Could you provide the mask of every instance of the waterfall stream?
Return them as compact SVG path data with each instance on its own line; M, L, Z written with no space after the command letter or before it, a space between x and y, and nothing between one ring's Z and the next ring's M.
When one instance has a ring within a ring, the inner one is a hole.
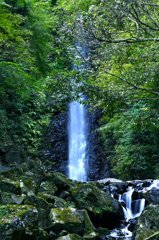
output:
M118 200L121 204L124 214L125 220L121 222L121 224L120 228L112 230L110 235L106 238L109 239L109 238L112 239L121 240L119 239L126 240L131 240L133 236L133 234L130 230L131 221L135 220L136 218L140 216L145 207L145 200L144 198L133 200L132 196L134 191L133 187L131 186L130 185L127 189L127 191L121 195L118 196ZM150 185L149 187L146 187L141 190L142 192L146 192L153 189L159 189L159 180L154 180Z
M69 144L69 178L80 181L86 181L87 179L87 166L86 149L87 145L86 136L86 122L85 115L86 115L85 111L85 106L76 101L70 104L69 109L69 122L68 126ZM85 56L86 58L87 51L86 53L86 48L85 44L77 44L77 46L84 58ZM82 65L81 65L81 71L86 67Z

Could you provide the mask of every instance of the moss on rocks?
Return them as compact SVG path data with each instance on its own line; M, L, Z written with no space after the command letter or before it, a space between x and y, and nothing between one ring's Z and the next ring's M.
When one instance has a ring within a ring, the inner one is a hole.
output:
M53 204L52 207L57 208L61 208L61 207L63 208L67 208L68 206L67 202L63 199L56 196L54 196L50 194L48 194L44 192L40 193L38 193L38 196L44 199L49 203L52 203Z
M76 185L75 184L71 179L70 179L64 175L58 172L50 172L47 174L45 174L45 180L51 182L52 182L56 185L59 190L66 190Z
M35 195L30 195L32 196L25 196L25 204L27 204L35 206L38 208L42 208L48 210L49 210L49 206L47 201L44 199Z
M47 181L42 181L40 184L39 189L38 187L38 192L44 192L52 195L56 195L58 193L58 189L54 183L53 183L51 179L51 182Z
M156 232L159 231L159 205L150 205L146 207L140 216L137 221L136 229L136 233L135 240L145 240L143 239L148 238Z
M7 204L18 204L18 205L23 203L24 201L24 197L10 193L2 192L2 204L6 205Z
M52 223L52 227L53 231L57 233L58 234L63 230L65 230L70 233L75 233L81 235L83 235L84 231L84 223L80 214L77 209L71 208L57 208L59 209L54 208L56 209L51 209L50 216Z
M32 240L36 239L38 232L38 216L36 208L32 207L33 206L19 205L8 205L4 206L0 206L0 239L7 240L9 239L14 240L24 239L25 240L27 239Z
M83 240L85 239L80 236L76 234L69 234L65 236L63 236L58 238L57 240Z
M49 240L49 236L47 232L40 228L39 227L39 231L38 235L37 240Z
M70 192L72 196L73 201L76 203L76 207L80 209L86 209L88 212L91 219L91 220L96 227L101 227L99 226L106 227L114 227L118 220L118 219L121 215L117 216L120 212L120 207L118 202L110 197L108 194L102 191L93 184L92 183L88 183L84 184L85 183L81 184L78 184L77 186L70 189Z
M5 180L3 179L1 184L1 188L2 192L15 193L13 194L21 195L22 192L20 187L20 183L18 182L12 181L9 179L5 179Z

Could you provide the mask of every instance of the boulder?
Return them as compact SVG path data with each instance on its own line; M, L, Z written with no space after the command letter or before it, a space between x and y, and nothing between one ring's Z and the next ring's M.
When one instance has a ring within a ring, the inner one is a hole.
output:
M50 216L52 223L52 230L58 235L63 230L67 231L69 233L75 233L80 235L83 236L84 232L84 225L83 216L81 216L80 210L78 210L74 208L53 208L52 210L51 208Z
M19 149L13 148L11 149L3 155L2 159L2 163L3 163L7 165L15 163L20 164L26 161L27 159L26 153L23 149Z
M75 184L71 179L70 179L61 173L57 172L52 172L54 171L50 172L47 174L45 174L44 179L45 181L49 181L50 183L54 183L59 190L59 191L62 190L60 191L65 190L67 190L76 185Z
M127 183L122 181L118 179L112 178L108 178L100 180L97 182L104 184L107 188L106 187L107 192L111 194L111 193L114 194L116 193L121 194L125 192L128 185Z
M139 217L137 221L136 229L136 233L135 240L142 240L148 238L156 232L158 232L159 230L159 205L154 205L150 204L152 205L147 206Z
M69 234L58 238L57 240L83 240L85 239L80 236L76 234Z
M98 188L92 183L81 183L76 185L76 187L71 188L70 191L72 198L76 205L76 208L81 209L85 209L87 210L91 220L95 227L111 228L115 227L115 226L120 218L123 217L123 212L121 207L117 201L111 197L106 193Z
M0 206L0 239L6 240L11 239L9 240L22 239L27 239L29 240L36 239L38 236L39 231L38 226L38 213L35 207L24 205L7 205L5 206Z
M62 207L64 208L68 207L68 206L67 202L63 199L56 196L54 196L50 194L43 192L42 193L38 193L38 196L46 200L47 202L52 204L52 208L55 207L53 208L58 208Z
M54 183L53 184L52 179L50 183L50 181L42 181L40 184L39 189L38 187L38 192L44 192L52 195L56 195L58 193L58 189Z
M5 179L3 179L1 183L1 188L2 192L15 193L13 194L21 195L22 192L20 187L20 183L18 182L12 181L8 179L3 180Z
M48 202L44 199L35 195L30 195L32 196L27 196L23 197L25 198L25 204L29 205L36 206L36 208L42 208L49 211L49 207Z
M2 204L6 205L9 204L16 204L18 205L23 203L24 201L24 197L10 193L4 192L3 191L1 195L2 199Z
M159 204L159 189L153 189L151 190L150 190L145 193L144 192L144 197L147 203L150 204Z
M38 235L37 240L49 240L49 236L47 232L40 228L39 227L39 231Z

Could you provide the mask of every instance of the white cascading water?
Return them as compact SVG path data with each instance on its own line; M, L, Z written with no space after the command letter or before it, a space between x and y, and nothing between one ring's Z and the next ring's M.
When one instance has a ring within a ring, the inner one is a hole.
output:
M85 109L84 105L80 104L79 102L75 101L70 104L69 111L69 125L68 129L69 141L69 178L74 180L83 181L87 181L87 169L86 148L87 144L86 137L86 126L85 113ZM78 43L77 46L79 49L81 46L81 53L85 58L86 54L86 49L84 44L79 45ZM81 72L83 68L84 70L84 66L81 65Z
M122 200L119 200L124 202L126 206L125 208L122 206L124 213L124 215L127 222L130 218L131 219L135 218L139 216L143 210L145 206L145 199L141 199L135 200L133 201L134 203L134 207L132 208L132 196L134 189L132 187L128 187L127 192L124 193L122 197Z
M145 200L144 198L135 200L132 200L132 195L134 191L134 190L130 185L127 190L123 195L119 195L118 197L118 201L122 203L122 207L124 213L125 219L126 227L125 224L121 225L121 228L113 229L110 235L114 239L131 240L133 235L133 234L129 229L130 224L131 224L129 220L140 216L145 207ZM149 187L146 187L142 189L142 192L146 192L150 190L157 189L159 189L159 180L154 180ZM123 204L124 202L125 206L124 208Z

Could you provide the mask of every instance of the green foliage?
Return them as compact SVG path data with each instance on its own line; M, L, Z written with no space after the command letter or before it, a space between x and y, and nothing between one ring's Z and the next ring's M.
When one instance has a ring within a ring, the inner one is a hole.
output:
M128 106L118 113L115 113L113 117L109 121L107 124L100 128L105 147L107 154L107 159L111 164L113 168L112 170L115 175L125 180L129 179L133 179L156 178L158 175L158 171L157 167L159 154L158 153L157 147L159 143L158 139L159 129L159 114L153 108L153 104L148 105L148 104L141 102L136 103L132 103Z
M0 60L0 129L1 133L0 140L1 144L14 144L21 145L30 150L36 150L40 142L40 137L44 132L50 121L51 116L57 107L62 108L70 98L67 93L71 86L67 86L66 82L69 75L69 69L68 52L65 41L61 42L58 32L58 27L57 23L58 19L53 12L50 1L26 1L16 0L12 1L6 0L6 2L0 2L0 9Z

